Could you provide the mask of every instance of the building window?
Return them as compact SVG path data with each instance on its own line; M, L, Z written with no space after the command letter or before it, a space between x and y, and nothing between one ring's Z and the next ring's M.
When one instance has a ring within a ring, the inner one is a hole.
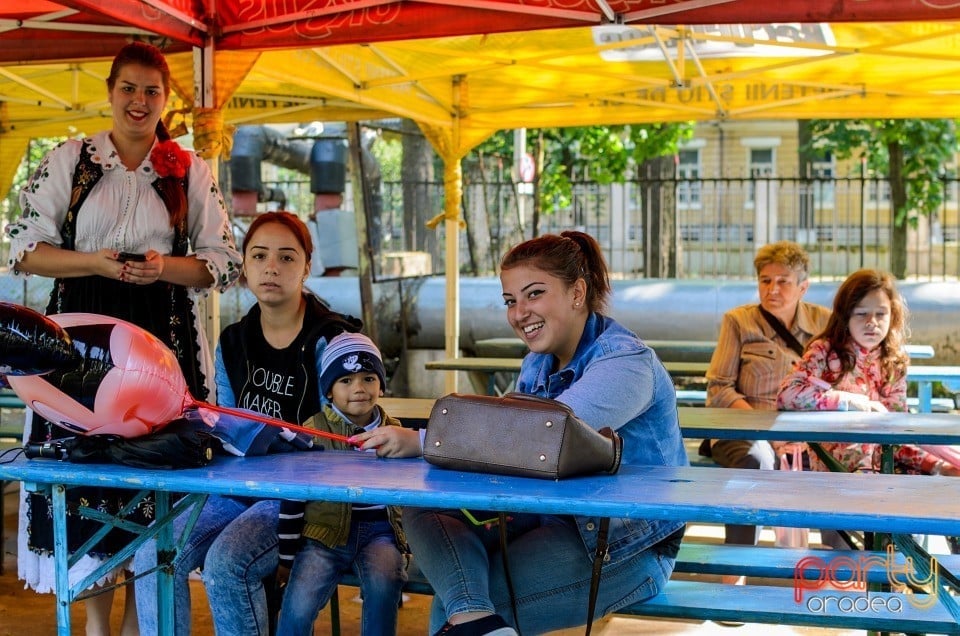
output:
M830 152L816 158L812 163L813 193L815 208L820 209L833 209L835 202L835 184L836 168L835 159Z
M958 172L956 162L952 161L944 165L944 171L941 178L944 188L944 199L947 204L955 204L958 200L957 176Z
M682 209L701 209L701 190L702 184L700 180L702 173L700 148L680 150L678 154L677 183L677 206Z
M867 189L868 191L868 202L875 205L890 203L890 189L889 182L885 179L871 179L868 183Z
M759 179L767 179L775 176L775 157L773 148L749 148L749 173L751 181L748 184L746 203L748 207L753 207L755 201L756 187L768 187L768 181L756 181Z

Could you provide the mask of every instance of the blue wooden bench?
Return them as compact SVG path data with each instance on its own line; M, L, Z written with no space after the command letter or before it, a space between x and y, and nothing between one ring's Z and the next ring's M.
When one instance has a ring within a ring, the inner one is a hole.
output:
M6 388L0 388L0 409L22 410L25 409L25 404L16 394L12 389Z
M941 382L949 390L955 391L960 389L960 366L933 366L912 365L908 366L907 380L918 382L918 389L919 411L924 412L930 412L932 404L932 386L934 382Z
M623 608L615 613L635 616L757 623L915 633L959 634L960 627L947 610L940 604L921 608L914 607L903 594L886 592L871 592L869 597L857 592L831 591L812 600L813 608L795 601L793 587L744 585L736 586L696 581L670 580L662 592L648 601ZM912 595L916 602L926 602L924 595Z
M904 594L885 592L870 592L870 604L878 610L867 616L840 609L844 607L864 606L866 597L862 593L834 591L813 601L815 608L825 601L824 611L816 612L795 601L793 587L751 585L737 586L701 581L670 580L660 594L647 601L622 608L614 614L620 615L687 620L693 619L853 629L952 634L960 634L960 627L940 604L927 608L916 608L906 601ZM427 583L421 581L411 581L405 588L408 593L433 594ZM339 634L337 609L331 600L332 634Z
M679 406L694 407L701 407L705 406L706 398L706 391L702 390L676 389L677 405Z
M492 395L503 393L496 384L496 373L508 374L511 379L508 385L508 390L515 383L516 377L520 370L522 359L518 358L470 357L460 357L431 360L424 363L425 369L441 371L462 371L467 373L476 391ZM703 377L709 366L709 362L673 361L665 361L664 366L673 378Z
M763 545L753 546L701 543L686 541L681 545L676 564L676 571L681 573L718 575L737 574L755 578L793 579L798 562L802 559L819 559L827 563L833 563L839 576L851 576L851 571L841 559L848 559L856 564L865 557L885 561L887 553L870 551L817 549L813 548L781 548ZM951 571L960 571L960 555L951 555L936 556L940 566ZM874 567L866 571L866 580L871 583L888 583L887 574L882 568ZM899 566L905 563L903 555L897 554L893 563Z
M13 409L24 409L25 405L16 394L3 389L0 393L0 408Z
M931 396L930 401L929 412L936 413L948 413L954 411L957 407L953 398L932 398ZM911 396L907 398L907 402L908 410L912 413L922 412L924 407L920 398Z
M844 592L810 589L804 590L805 602L797 603L793 585L757 585L733 586L711 581L692 581L674 577L660 594L650 600L621 609L616 614L653 617L786 624L802 626L823 626L858 629L960 633L960 627L948 611L938 604L934 607L916 607L902 593L870 591L871 610L860 615L855 611L843 612L844 603L854 607L865 603L864 591ZM855 575L843 560L848 559L851 564L886 562L886 553L813 549L788 549L760 546L724 545L684 542L677 557L675 574L738 574L760 578L793 580L800 559L819 559L833 569L835 580L853 580ZM414 565L404 590L409 593L432 595L434 590ZM888 582L886 570L875 565L866 570L864 578L868 583L881 584ZM333 636L340 633L338 599L336 593L330 601ZM960 566L960 555L938 557L941 566L953 572ZM341 585L359 587L359 581L352 573L341 579ZM807 568L807 576L814 580L820 571ZM893 563L902 567L905 558L897 554Z
M756 546L703 543L685 540L682 544L676 560L675 572L681 574L721 575L734 574L755 578L776 579L791 579L795 576L798 562L802 559L819 559L826 563L832 563L838 577L853 577L852 570L840 559L848 559L853 563L860 563L862 559L874 559L878 562L886 560L886 553L872 551L784 548L761 545ZM433 594L432 588L418 568L413 565L405 592L422 594ZM960 571L960 555L936 555L940 566L951 571ZM887 573L881 568L873 567L864 572L868 583L883 584L888 583ZM350 572L341 581L341 585L359 587L359 579ZM903 566L905 558L898 553L893 562L896 566ZM808 568L808 576L813 576L814 572Z

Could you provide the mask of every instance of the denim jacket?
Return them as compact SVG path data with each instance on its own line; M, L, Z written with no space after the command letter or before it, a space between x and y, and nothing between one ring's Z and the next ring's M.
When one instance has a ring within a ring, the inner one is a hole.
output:
M551 372L557 358L551 354L528 353L523 361L517 383L517 390L524 393L555 399L569 405L578 416L595 429L610 425L623 437L622 464L686 466L688 461L679 426L675 389L671 378L655 353L634 334L609 317L594 313L587 320L583 334L571 363L556 372ZM613 518L609 530L609 562L614 563L631 558L681 529L685 523L676 521ZM595 552L599 518L579 516L574 518L589 555Z

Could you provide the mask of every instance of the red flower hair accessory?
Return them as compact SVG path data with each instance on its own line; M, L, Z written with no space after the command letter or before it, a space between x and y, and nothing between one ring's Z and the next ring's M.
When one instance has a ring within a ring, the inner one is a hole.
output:
M178 179L185 177L191 163L190 153L185 150L173 140L166 140L156 144L150 154L150 158L156 174L162 178L173 177Z

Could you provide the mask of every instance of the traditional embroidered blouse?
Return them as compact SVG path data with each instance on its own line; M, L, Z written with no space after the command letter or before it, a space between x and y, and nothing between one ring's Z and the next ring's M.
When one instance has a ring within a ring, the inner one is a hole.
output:
M123 165L107 130L90 138L91 159L103 168L103 176L92 189L77 219L76 251L93 252L103 248L141 254L152 248L162 254L170 254L174 233L169 222L169 213L152 185L157 176L148 156L135 170L129 171ZM59 247L62 243L61 230L70 202L72 179L83 141L72 138L47 154L28 183L20 192L21 218L5 227L5 232L11 243L8 265L14 275L24 275L16 266L26 252L33 251L41 241ZM204 261L214 280L213 286L222 292L239 278L242 258L235 246L223 199L206 163L194 156L190 166L188 180L188 231L192 253Z

